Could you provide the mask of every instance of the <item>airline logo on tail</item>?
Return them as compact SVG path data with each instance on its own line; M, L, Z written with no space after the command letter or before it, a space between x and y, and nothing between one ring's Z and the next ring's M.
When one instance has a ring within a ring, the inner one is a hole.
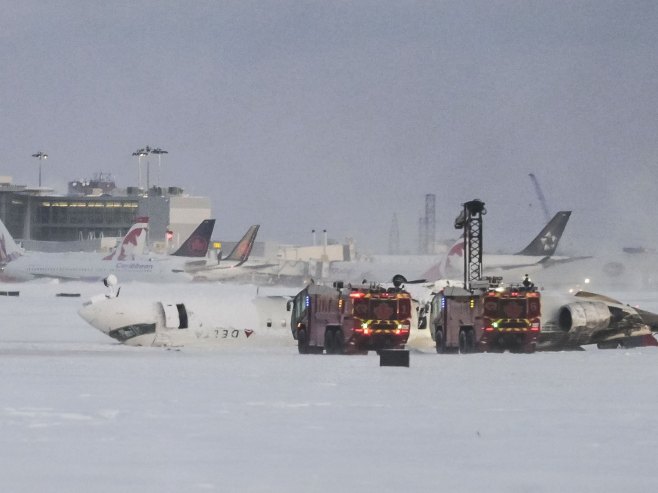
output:
M464 241L462 236L450 248L442 260L423 273L421 277L427 279L435 280L451 278L458 274L463 263L464 253Z
M121 261L130 260L143 253L144 248L146 241L146 235L148 219L147 217L138 217L132 227L124 237L120 245L109 255L103 258L103 260L117 260Z
M8 261L9 261L9 256L6 251L6 249L5 240L4 235L0 238L0 263L4 263Z
M5 238L3 234L0 238L0 263L4 264L12 260L16 257L7 253Z
M191 251L195 253L203 253L204 256L206 251L207 252L209 244L205 239L199 236L196 236L191 239L190 246Z
M4 265L9 262L16 259L22 255L22 251L15 242L2 222L0 220L0 264Z
M556 250L560 239L564 231L572 211L559 211L533 240L521 251L516 255L540 256L552 256Z
M542 247L545 252L554 251L557 247L557 243L559 239L556 235L549 231L546 235L542 237L540 241L541 241Z
M223 260L229 260L238 262L234 267L241 265L247 261L252 249L260 225L252 225L230 254Z
M178 250L171 254L172 256L193 257L205 257L207 254L211 236L214 228L215 219L205 219L201 223L185 241Z
M242 258L246 256L250 253L251 247L252 245L245 243L239 243L237 247L235 254L240 258Z

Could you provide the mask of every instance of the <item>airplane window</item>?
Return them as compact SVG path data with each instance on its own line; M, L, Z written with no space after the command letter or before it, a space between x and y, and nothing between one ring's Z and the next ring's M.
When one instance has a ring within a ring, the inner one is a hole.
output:
M123 327L110 331L108 335L113 338L121 342L123 342L134 337L142 335L151 333L155 333L155 323L148 324L144 323L145 324L136 324Z

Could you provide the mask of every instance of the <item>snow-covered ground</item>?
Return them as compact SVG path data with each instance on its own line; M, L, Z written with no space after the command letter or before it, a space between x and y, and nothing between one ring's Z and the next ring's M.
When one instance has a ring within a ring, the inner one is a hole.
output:
M410 368L380 367L378 356L299 356L290 338L277 347L226 350L134 348L123 346L88 326L75 312L85 298L104 289L87 283L35 283L0 285L0 290L20 290L18 298L1 296L0 353L0 492L130 492L417 491L584 492L653 491L658 483L654 454L658 447L658 393L652 388L658 377L658 348L622 350L519 354L436 355L429 352L412 351ZM651 310L658 310L658 294L608 293ZM213 285L185 286L186 294L213 289ZM55 297L61 293L81 292L82 298ZM174 293L181 285L156 286Z

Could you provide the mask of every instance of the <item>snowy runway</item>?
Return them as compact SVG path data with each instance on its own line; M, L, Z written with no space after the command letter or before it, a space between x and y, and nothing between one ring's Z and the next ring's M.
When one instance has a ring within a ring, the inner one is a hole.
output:
M658 448L658 397L653 387L658 375L658 352L655 348L514 355L510 354L446 355L412 352L410 368L380 368L378 356L299 356L294 346L226 350L133 348L121 346L88 326L74 312L84 298L54 298L53 290L70 290L73 285L18 285L22 295L18 299L0 298L4 321L0 330L0 490L5 491L154 491L502 491L652 491L658 481L653 455ZM81 289L96 293L98 287L81 285Z

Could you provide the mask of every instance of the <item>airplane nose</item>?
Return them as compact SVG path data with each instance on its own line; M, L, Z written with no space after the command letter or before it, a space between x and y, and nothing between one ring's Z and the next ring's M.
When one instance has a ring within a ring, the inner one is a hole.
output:
M154 311L154 303L149 303L139 299L133 299L113 297L108 298L103 295L99 295L86 302L78 311L79 315L89 324L100 331L120 342L127 342L134 345L152 345L156 330L157 315Z
M105 316L103 314L105 313L102 308L103 300L96 300L92 299L92 300L85 302L83 306L78 311L79 316L93 327L101 331L106 334L111 330Z

